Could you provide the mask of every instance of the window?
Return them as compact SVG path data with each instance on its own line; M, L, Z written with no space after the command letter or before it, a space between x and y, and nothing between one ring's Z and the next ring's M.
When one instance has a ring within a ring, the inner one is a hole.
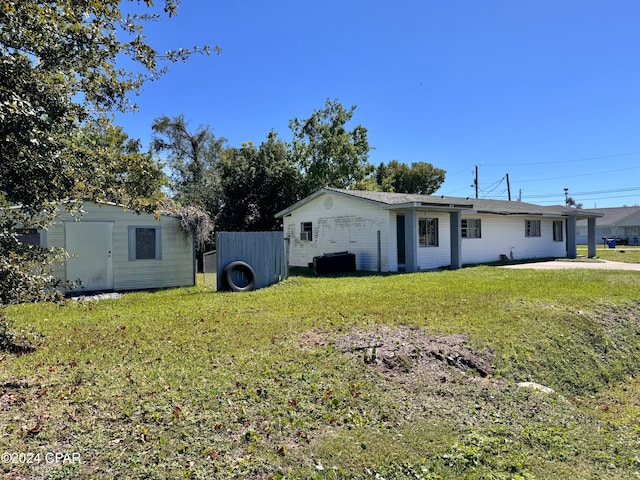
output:
M314 238L313 237L312 222L302 222L301 225L300 238L301 240L310 241Z
M42 246L40 239L40 234L36 228L21 228L16 231L19 241L24 244L29 245L38 246L38 247Z
M563 221L554 221L553 224L553 240L559 242L563 241Z
M461 219L461 238L481 238L481 219Z
M137 227L129 226L129 261L140 260L161 260L161 227Z
M540 220L525 220L525 237L541 237L541 231Z
M438 246L438 218L420 218L419 221L419 246Z

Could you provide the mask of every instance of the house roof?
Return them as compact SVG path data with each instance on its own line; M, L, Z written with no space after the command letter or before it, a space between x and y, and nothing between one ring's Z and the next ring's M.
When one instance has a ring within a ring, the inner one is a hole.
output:
M602 218L597 219L597 225L601 227L604 226L614 226L622 222L632 216L637 214L640 215L640 207L635 206L633 207L619 207L609 208L593 209L590 211L600 213Z
M455 211L456 210L468 213L485 213L505 215L569 216L574 215L580 218L597 217L601 215L592 211L572 209L565 206L543 206L517 201L511 201L428 195L386 192L350 190L331 188L326 188L316 192L286 209L277 213L275 217L282 217L320 196L326 194L336 194L371 202L390 209L430 207Z

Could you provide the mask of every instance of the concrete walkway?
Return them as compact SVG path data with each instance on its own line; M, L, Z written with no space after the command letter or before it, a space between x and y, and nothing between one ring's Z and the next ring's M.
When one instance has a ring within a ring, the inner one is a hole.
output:
M610 270L625 270L640 271L640 264L636 263L629 263L604 260L565 261L561 260L555 260L509 265L505 265L498 268L527 269L587 269Z

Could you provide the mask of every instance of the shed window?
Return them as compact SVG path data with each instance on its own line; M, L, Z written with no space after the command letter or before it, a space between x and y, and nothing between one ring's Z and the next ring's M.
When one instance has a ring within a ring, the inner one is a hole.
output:
M301 224L300 237L301 240L311 241L313 239L313 235L312 222L302 222Z
M554 221L553 224L553 240L559 242L563 241L563 221Z
M137 227L129 226L129 261L140 260L161 260L161 227Z
M540 220L525 220L525 237L541 237L541 224Z
M419 246L438 246L438 218L420 218L419 221Z
M461 219L461 238L481 238L481 219Z
M21 243L35 246L42 247L41 243L41 239L39 231L35 228L21 228L17 229L17 233L18 239Z

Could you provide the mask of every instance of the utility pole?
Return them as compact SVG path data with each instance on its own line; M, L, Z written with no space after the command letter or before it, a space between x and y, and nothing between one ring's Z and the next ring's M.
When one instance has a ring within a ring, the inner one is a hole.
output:
M522 201L522 189L519 189L519 192L518 201Z
M508 191L508 201L511 201L511 191L510 186L509 175L510 174L506 173L507 193Z
M478 199L478 192L479 188L478 181L478 167L476 164L475 169L475 178L474 182L475 188L475 198Z
M569 198L568 193L569 189L565 187L564 189L565 197L565 206L569 206Z

